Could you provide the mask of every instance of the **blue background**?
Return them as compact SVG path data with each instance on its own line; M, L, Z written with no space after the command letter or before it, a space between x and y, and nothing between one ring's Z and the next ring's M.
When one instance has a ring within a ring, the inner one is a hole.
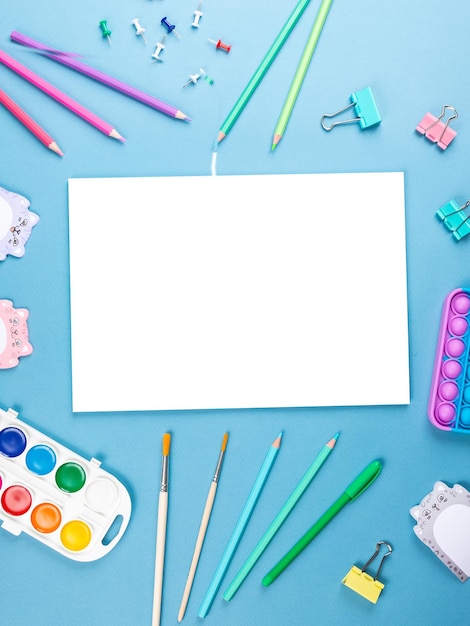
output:
M170 493L162 624L175 624L202 511L224 431L231 434L216 501L184 623L198 624L197 609L270 444L280 430L285 431L281 451L223 584L222 592L320 449L337 430L341 433L337 447L231 603L217 597L206 623L227 626L332 624L465 623L470 606L467 584L460 583L414 535L409 510L440 480L470 487L469 436L443 433L427 422L426 411L442 303L449 290L469 284L469 239L456 244L435 216L436 209L453 198L462 204L469 198L470 85L466 77L470 3L458 0L449 9L439 0L423 2L362 0L358 3L335 0L283 141L274 153L269 150L275 123L320 2L313 0L229 136L219 147L218 174L383 171L405 171L411 383L410 406L115 414L73 414L71 410L70 337L68 261L67 179L71 177L145 176L175 175L174 194L178 196L178 175L209 175L213 141L221 124L295 5L295 1L204 1L200 30L190 28L197 0L131 0L119 3L108 0L71 2L18 0L0 5L0 47L113 124L128 139L124 145L100 133L0 65L0 87L21 104L53 135L66 155L62 159L47 149L1 108L0 186L25 195L40 218L21 260L10 257L0 264L0 296L30 310L29 330L34 352L12 370L0 372L0 404L88 458L96 456L128 486L133 502L133 518L120 544L104 559L84 565L65 558L28 537L0 533L2 622L11 626L28 624L149 625L151 617L155 539L162 434L171 431ZM59 49L83 53L90 64L176 105L194 119L191 125L173 120L8 41L14 28ZM374 457L384 460L382 476L358 501L348 506L268 590L259 580L341 492L357 473ZM380 576L386 587L375 607L340 584L352 564L363 565L382 538L395 547ZM379 127L361 132L357 124L323 132L319 118L348 104L350 93L371 85L383 120ZM457 137L444 153L413 130L426 111L437 114L446 102L458 108ZM144 351L153 313L130 302L129 331L134 333L136 354ZM145 207L135 207L135 226L124 254L138 254L139 245L152 245L152 234L145 229ZM162 64L151 63L151 54L164 33L159 20L166 15L183 38L167 37ZM89 254L93 255L106 235L106 223L89 224ZM181 88L201 66L214 81ZM107 349L99 340L106 312L96 310L96 353ZM147 45L136 36L131 21L138 16L146 30ZM97 22L107 18L113 45L102 39ZM229 55L208 44L208 37L233 44ZM337 382L348 375L338 354ZM186 197L195 206L213 198ZM292 189L292 202L307 202ZM334 215L331 228L324 237L334 237Z

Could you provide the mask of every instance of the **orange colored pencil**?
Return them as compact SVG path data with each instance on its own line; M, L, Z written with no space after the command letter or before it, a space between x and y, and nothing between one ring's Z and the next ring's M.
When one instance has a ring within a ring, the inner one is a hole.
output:
M8 110L35 136L47 147L61 156L63 156L63 152L62 152L53 138L33 119L14 101L7 95L4 91L0 90L0 103Z

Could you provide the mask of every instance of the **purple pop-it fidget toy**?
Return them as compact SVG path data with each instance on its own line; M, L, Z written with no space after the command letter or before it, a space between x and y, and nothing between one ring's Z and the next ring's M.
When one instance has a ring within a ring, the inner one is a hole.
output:
M469 361L470 341L470 289L459 288L452 291L444 301L435 360L428 409L428 417L432 424L443 430L462 432L470 434L470 365Z

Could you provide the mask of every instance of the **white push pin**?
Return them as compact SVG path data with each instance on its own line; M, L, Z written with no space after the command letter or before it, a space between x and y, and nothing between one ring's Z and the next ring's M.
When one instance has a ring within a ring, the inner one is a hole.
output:
M165 48L164 42L166 38L166 34L161 41L163 42L157 42L155 50L153 54L152 55L152 59L153 57L154 61L158 61L163 62L163 60L160 56L161 53Z
M135 28L136 32L136 36L141 36L144 42L146 43L145 36L144 37L145 28L143 28L140 24L139 18L135 18L132 22Z
M205 76L205 72L201 67L199 75L198 73L189 76L189 80L183 85L183 89L184 88L191 83L196 84L199 79L203 76Z
M196 10L194 10L194 16L192 24L192 27L197 28L199 28L199 22L203 14L201 11L202 1L200 1L198 6Z

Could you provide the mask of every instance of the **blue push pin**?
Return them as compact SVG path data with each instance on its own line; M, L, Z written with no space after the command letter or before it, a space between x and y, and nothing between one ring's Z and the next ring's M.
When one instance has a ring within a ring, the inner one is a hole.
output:
M445 226L451 231L454 238L459 241L470 233L470 217L464 212L470 205L470 199L462 207L453 199L438 210L436 214L438 218L442 220Z
M168 17L163 17L161 20L161 24L166 28L168 33L173 33L177 38L181 39L181 35L175 30L175 25L170 24L170 23L167 18Z
M324 129L328 131L332 130L336 125L347 124L357 122L359 123L361 130L375 126L381 123L381 118L379 113L370 87L368 87L356 92L353 92L350 96L351 103L342 109L333 114L324 114L321 119L321 124ZM334 122L328 127L324 122L325 118L329 118L337 116L353 106L357 118Z

